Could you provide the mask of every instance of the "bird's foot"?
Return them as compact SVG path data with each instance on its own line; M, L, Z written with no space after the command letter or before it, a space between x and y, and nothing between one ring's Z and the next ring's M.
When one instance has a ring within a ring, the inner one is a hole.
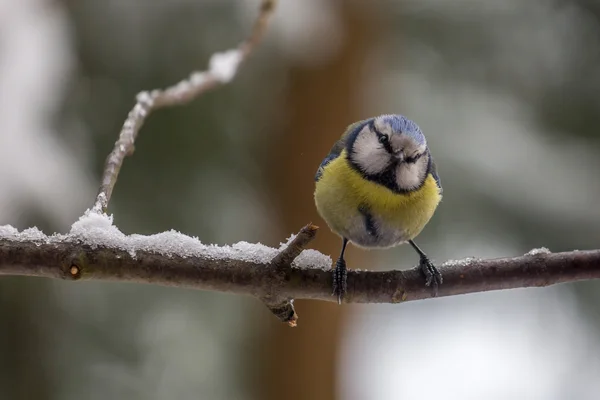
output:
M333 271L333 291L332 295L336 295L338 299L338 304L341 304L347 289L347 270L346 263L344 259L341 258L337 260L336 265Z
M419 265L421 273L425 276L425 282L426 286L430 286L433 288L433 292L434 298L437 294L438 286L443 283L443 279L441 274L438 270L433 264L427 257L421 257Z

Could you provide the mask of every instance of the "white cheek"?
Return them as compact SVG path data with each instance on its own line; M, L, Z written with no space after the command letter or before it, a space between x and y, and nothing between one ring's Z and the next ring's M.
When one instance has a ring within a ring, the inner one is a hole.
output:
M377 138L375 136L367 135L361 135L355 141L353 149L353 159L356 164L358 164L363 171L368 174L376 174L384 171L389 166L391 161L389 155L385 149L383 149Z
M408 190L417 188L421 185L426 173L427 166L425 157L423 157L413 164L400 164L396 172L396 178L397 184L399 188Z

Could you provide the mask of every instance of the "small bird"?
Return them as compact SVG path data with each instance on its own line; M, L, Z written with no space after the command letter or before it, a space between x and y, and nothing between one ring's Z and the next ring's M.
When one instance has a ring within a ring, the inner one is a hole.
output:
M315 177L315 201L318 212L333 232L342 237L341 253L334 268L333 293L341 304L347 288L347 271L344 254L348 241L361 248L388 248L408 242L420 256L419 266L425 278L425 285L433 287L434 295L443 277L426 255L413 240L430 220L442 198L442 186L424 135L416 123L401 115L382 115L352 124L334 145L319 167Z

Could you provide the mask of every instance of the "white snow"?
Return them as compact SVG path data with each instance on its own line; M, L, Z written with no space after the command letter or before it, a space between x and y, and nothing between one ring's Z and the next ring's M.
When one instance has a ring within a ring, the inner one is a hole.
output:
M233 79L242 60L242 53L236 49L215 53L210 57L208 71L196 71L191 73L188 78L181 81L165 89L162 95L159 91L147 92L141 92L137 97L137 107L141 104L146 104L148 109L152 106L155 98L161 96L165 96L168 98L186 98L212 78L222 83L228 83Z
M531 250L524 255L527 256L532 256L546 254L551 254L551 252L548 248L542 247L540 248L536 248Z
M209 68L210 72L215 78L224 83L231 81L235 75L238 67L242 59L242 55L240 51L236 49L213 54L210 59L209 64Z
M34 227L26 229L20 233L22 240L36 241L40 241L41 242L45 240L46 236L43 232L41 232L37 227Z
M292 265L293 267L304 268L308 267L315 268L327 269L327 270L331 269L332 261L331 257L323 254L316 250L312 249L304 249L300 254L293 262Z
M444 262L441 266L446 267L460 267L465 266L473 262L478 260L478 258L472 257L468 257L463 259L457 260L448 260Z
M18 234L18 230L15 228L9 225L3 225L5 226L0 226L0 237L13 240Z
M216 260L231 259L261 264L265 264L269 262L294 239L294 235L287 239L286 243L281 243L279 248L272 248L259 243L238 242L232 245L221 246L209 244L204 244L196 237L191 237L177 231L172 230L151 235L141 235L137 234L127 235L121 232L113 223L113 216L88 210L72 226L68 234L54 234L49 237L36 228L29 228L20 232L15 228L9 225L0 226L0 238L18 241L31 241L43 243L74 242L82 243L93 247L110 247L126 251L134 258L138 251L158 253L167 256L198 257ZM316 250L306 249L294 261L293 266L301 268L320 268L327 269L331 267L332 259Z
M195 72L191 74L189 78L189 82L194 86L198 86L202 85L206 82L207 78L205 72Z
M141 91L143 92L139 92L136 96L136 101L146 106L147 107L151 107L153 103L154 100L151 94L147 91Z

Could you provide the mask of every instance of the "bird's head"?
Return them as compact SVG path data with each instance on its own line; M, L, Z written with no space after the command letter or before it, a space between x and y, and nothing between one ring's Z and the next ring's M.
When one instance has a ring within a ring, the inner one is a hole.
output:
M427 177L429 167L430 157L425 137L418 126L412 121L400 115L383 115L362 122L354 126L347 143L348 158L351 164L368 179L381 183L393 190L404 192L420 188Z

